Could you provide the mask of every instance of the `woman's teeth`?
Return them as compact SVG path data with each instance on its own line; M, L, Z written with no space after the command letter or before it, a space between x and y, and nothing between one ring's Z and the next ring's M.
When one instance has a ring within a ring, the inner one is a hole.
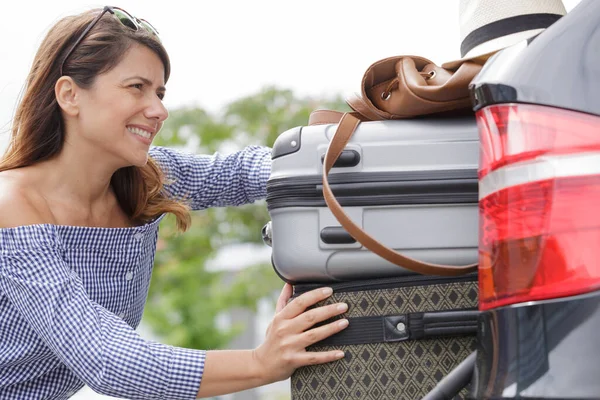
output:
M128 130L133 133L142 137L149 139L151 138L151 133L142 129L135 127L127 127Z

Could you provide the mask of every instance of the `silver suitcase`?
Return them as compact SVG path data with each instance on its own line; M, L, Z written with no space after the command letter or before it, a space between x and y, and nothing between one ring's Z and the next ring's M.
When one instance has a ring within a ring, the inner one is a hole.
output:
M412 258L437 264L460 265L476 263L478 255L478 188L477 173L479 150L477 125L474 116L362 122L329 174L329 182L337 199L354 222L380 242ZM267 205L271 219L263 231L264 239L272 245L272 261L275 271L287 282L324 282L378 278L406 275L413 273L389 262L361 246L340 225L327 207L322 194L322 160L337 124L293 128L281 134L273 145L271 174L267 187Z

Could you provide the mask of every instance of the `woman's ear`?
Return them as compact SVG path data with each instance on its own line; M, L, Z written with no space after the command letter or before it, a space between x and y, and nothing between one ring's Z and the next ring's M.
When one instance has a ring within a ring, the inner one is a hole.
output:
M74 116L78 115L79 111L79 88L70 76L63 76L55 83L55 96L60 107L67 115Z

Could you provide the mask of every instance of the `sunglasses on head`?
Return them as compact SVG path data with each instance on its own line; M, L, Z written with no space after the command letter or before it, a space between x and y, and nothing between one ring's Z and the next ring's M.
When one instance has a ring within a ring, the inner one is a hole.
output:
M66 61L70 56L78 45L81 43L84 38L98 22L103 16L107 12L111 14L121 22L125 26L135 31L142 29L158 37L158 31L147 21L133 16L123 9L119 8L120 7L105 6L101 12L98 15L86 28L71 47L62 61L60 68L60 76L63 76L63 68Z

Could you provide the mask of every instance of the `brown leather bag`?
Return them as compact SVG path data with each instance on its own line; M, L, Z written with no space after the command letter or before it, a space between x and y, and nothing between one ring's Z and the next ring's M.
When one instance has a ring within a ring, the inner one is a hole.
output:
M463 63L454 71L445 69L422 57L408 56L398 56L377 61L368 68L362 80L361 95L347 100L353 111L345 113L331 110L315 110L309 118L309 125L332 123L339 124L328 147L323 164L323 194L327 205L342 227L355 239L368 249L390 262L418 273L425 274L453 276L471 272L477 270L477 264L458 266L432 264L410 258L382 244L367 233L347 216L331 190L328 180L328 174L358 126L363 121L409 118L433 114L470 112L471 108L468 86L470 82L481 69L481 65L470 62Z

